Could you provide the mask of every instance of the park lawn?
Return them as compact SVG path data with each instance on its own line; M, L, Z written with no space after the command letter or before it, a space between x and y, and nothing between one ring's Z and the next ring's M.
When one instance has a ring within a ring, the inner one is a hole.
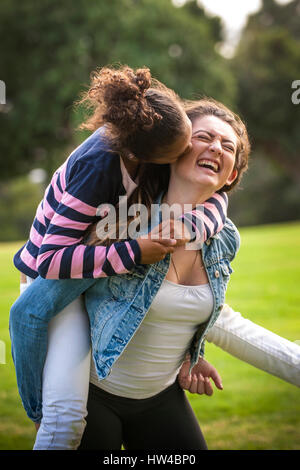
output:
M300 448L300 394L298 388L238 360L211 344L206 343L206 359L215 365L222 377L224 391L215 390L213 397L187 394L197 416L210 449L227 450L266 449L289 450ZM300 277L300 222L247 228L241 230L242 244L236 259L232 264L234 270L228 290L226 302L251 320L292 341L300 340L300 290L298 285ZM0 261L2 269L0 276L1 295L0 338L6 345L6 364L0 364L0 449L31 449L34 441L34 428L23 410L17 390L13 364L11 359L8 329L8 315L10 306L18 294L18 274L11 263L12 255L21 244L0 244Z

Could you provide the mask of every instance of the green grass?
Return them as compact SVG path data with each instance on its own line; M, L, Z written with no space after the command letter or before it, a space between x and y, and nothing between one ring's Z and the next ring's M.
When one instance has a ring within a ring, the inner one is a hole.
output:
M223 378L224 391L215 390L213 397L188 395L192 405L196 413L210 449L268 449L285 450L300 449L300 394L298 388L238 360L211 344L206 344L206 359L215 365ZM299 287L300 271L300 223L291 223L241 229L242 243L241 248L233 265L234 270L227 294L227 303L251 320L292 341L300 340L300 291ZM34 426L27 418L23 410L17 390L13 365L10 354L10 346L8 330L8 319L9 307L18 295L19 275L13 267L11 259L19 244L0 244L0 261L2 268L0 276L1 297L0 338L6 345L6 364L0 364L0 449L31 449L34 441Z
M206 343L206 359L210 361L222 375L224 391L215 390L213 397L189 395L193 407L197 415L210 449L257 449L288 450L300 448L300 393L298 388L238 360L211 344ZM292 223L245 228L241 230L242 245L239 252L232 264L234 271L228 288L226 300L228 304L254 322L292 341L300 340L300 291L299 287L300 271L300 223Z

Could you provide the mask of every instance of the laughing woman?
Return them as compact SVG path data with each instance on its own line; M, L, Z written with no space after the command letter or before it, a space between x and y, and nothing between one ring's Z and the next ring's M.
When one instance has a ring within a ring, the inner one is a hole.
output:
M92 364L88 408L87 424L80 449L119 449L122 443L126 449L206 449L206 444L198 423L181 387L200 393L207 390L207 382L201 379L209 366L203 358L203 343L206 338L237 357L300 387L300 347L250 322L224 304L226 287L232 270L230 264L239 247L239 233L228 218L223 229L203 245L202 249L186 250L184 246L175 248L174 253L154 265L135 270L131 275L112 278L107 282L107 294L97 284L87 292L86 303L91 319L94 364ZM162 192L159 202L169 204L200 204L216 191L229 191L238 183L247 165L249 146L246 130L241 121L221 104L209 100L189 104L186 110L192 122L192 149L171 166L168 190ZM186 363L181 367L183 359L188 352ZM96 298L101 299L96 309Z

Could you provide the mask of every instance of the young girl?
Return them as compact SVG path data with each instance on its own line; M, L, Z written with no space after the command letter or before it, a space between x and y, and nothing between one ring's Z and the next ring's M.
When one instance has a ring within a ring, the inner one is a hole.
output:
M90 225L98 219L97 209L100 204L107 203L117 204L119 196L132 193L139 162L153 162L161 164L173 161L190 145L191 125L176 94L155 80L151 86L151 77L148 69L140 69L135 72L127 66L119 70L105 68L95 73L89 90L81 102L94 108L93 114L81 127L96 131L75 150L66 161L55 173L37 210L28 241L14 257L14 264L23 273L31 278L35 278L39 275L48 279L77 278L93 278L128 272L139 262L146 263L156 261L164 250L161 246L148 241L136 240L115 244L107 250L103 247L87 247L82 244L83 237Z
M61 305L60 311L89 287L94 279L130 272L137 264L150 264L158 261L174 250L170 240L133 239L114 243L110 246L86 246L82 241L92 224L99 220L97 209L103 202L117 205L120 194L130 196L137 185L133 178L138 174L138 186L151 192L161 185L160 172L156 172L155 180L148 178L143 165L139 166L140 162L146 163L149 170L151 163L166 163L176 161L178 157L190 148L191 124L178 97L171 91L155 80L152 85L149 69L140 69L135 72L127 66L118 70L104 68L94 75L90 89L82 101L92 107L95 112L83 126L96 131L78 147L55 173L37 210L28 241L14 257L15 266L27 277L27 285L39 275L47 279L82 280L77 286L77 295L72 297L74 292L71 288L64 296L65 305ZM47 326L54 314L50 309L45 308L39 319L28 310L28 303L20 314L16 304L11 311L10 324L13 357L16 369L18 385L25 409L32 420L38 423L41 419L42 373L47 350ZM181 219L193 235L201 236L197 229L203 221L204 239L212 236L222 229L226 217L227 199L226 194L217 194L201 206L205 209L183 214ZM86 318L82 300L78 299L68 306L68 312ZM44 292L39 301L41 308L47 296ZM71 350L68 357L76 358L76 350ZM68 370L65 370L65 383L68 383ZM74 337L74 349L80 344ZM62 286L57 281L57 294ZM55 305L54 295L50 302ZM66 355L63 364L68 364ZM78 347L78 357L82 353Z

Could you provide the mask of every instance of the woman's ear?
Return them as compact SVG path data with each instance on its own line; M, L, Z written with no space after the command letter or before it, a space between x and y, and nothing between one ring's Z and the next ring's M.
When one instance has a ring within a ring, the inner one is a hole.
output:
M238 175L238 170L234 168L231 174L227 179L225 184L229 186L232 184L237 177Z

